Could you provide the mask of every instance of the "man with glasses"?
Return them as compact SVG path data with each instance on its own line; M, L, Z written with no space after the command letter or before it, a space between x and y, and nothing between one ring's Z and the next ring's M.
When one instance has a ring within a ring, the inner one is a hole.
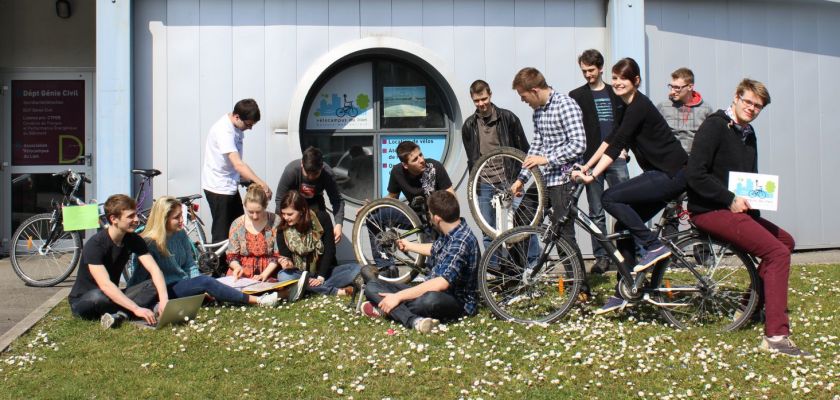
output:
M232 112L224 115L210 128L206 143L202 173L202 188L208 202L212 218L211 239L216 243L227 239L231 223L244 213L241 198L238 191L239 180L251 181L260 185L271 198L272 192L269 186L242 160L244 132L252 128L260 119L260 111L254 99L243 99L236 103Z
M698 228L745 251L761 260L758 266L758 271L763 283L763 293L765 316L765 334L760 349L792 356L810 356L808 352L800 349L789 339L790 331L788 312L788 281L790 273L791 254L795 244L794 239L789 233L760 216L759 212L751 207L748 199L738 196L727 188L731 171L757 173L757 139L752 123L770 102L769 90L760 82L744 78L737 88L731 106L727 109L718 111L707 118L698 130L686 170L689 196L688 205L693 221Z
M686 152L690 155L694 137L701 124L713 111L711 107L705 104L700 93L694 90L694 73L689 69L684 67L676 70L671 74L672 81L667 85L669 100L661 102L657 107L659 111L665 118L672 131L679 141Z

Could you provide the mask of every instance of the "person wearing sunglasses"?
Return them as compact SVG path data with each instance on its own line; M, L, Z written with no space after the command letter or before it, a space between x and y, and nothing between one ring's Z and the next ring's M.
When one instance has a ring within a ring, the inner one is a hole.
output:
M719 110L706 119L697 132L686 170L686 177L688 185L688 207L694 223L699 229L733 245L760 259L758 271L762 281L765 317L764 335L760 349L798 357L811 355L790 341L790 327L788 313L788 283L790 272L791 254L795 244L794 238L786 231L760 216L759 210L752 209L748 199L738 196L728 189L729 174L734 171L752 173L757 173L757 136L751 124L770 103L770 95L765 85L755 80L743 79L737 87L731 106L725 110Z
M666 85L668 92L668 99L658 104L657 108L667 122L674 135L680 142L685 151L690 155L693 139L700 126L707 117L713 113L713 109L705 103L700 93L694 89L694 72L688 68L683 67L676 70L671 74L671 82Z

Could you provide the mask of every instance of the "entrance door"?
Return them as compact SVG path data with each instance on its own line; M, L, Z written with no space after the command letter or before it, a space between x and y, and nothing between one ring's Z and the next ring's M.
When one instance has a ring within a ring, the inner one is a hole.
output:
M0 176L0 225L1 251L7 254L9 240L19 224L32 215L51 211L51 199L60 200L62 196L62 181L51 174L68 169L83 173L92 179L93 121L93 74L89 72L63 72L39 73L16 73L0 76L2 80L2 105L0 153L0 165L2 169ZM77 196L83 199L90 200L92 187L88 186Z

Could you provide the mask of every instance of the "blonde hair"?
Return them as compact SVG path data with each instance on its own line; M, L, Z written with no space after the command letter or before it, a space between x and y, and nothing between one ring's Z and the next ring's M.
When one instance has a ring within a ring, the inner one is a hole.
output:
M253 183L248 186L243 203L243 205L250 202L259 204L265 209L267 208L269 199L262 186L256 183Z
M167 222L171 214L176 210L180 212L182 205L177 199L171 196L164 196L157 199L153 205L145 228L141 235L149 244L155 244L158 249L160 254L164 257L169 257L170 254L167 247Z

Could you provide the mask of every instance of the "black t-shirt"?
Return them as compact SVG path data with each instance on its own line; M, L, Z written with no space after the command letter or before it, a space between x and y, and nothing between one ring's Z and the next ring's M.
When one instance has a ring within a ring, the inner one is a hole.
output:
M605 86L602 90L592 91L592 94L600 127L600 136L602 141L612 132L614 119L613 112L613 108L609 92L610 88Z
M335 175L329 165L325 164L322 171L317 180L313 181L307 181L304 177L300 159L291 162L286 166L275 191L275 200L276 206L275 213L280 214L280 204L283 198L289 190L296 190L307 200L307 204L312 208L316 208L320 210L326 210L325 206L324 191L329 196L336 224L342 223L344 218L344 200L340 193L335 179Z
M399 195L400 193L404 193L409 203L417 196L427 196L433 191L449 189L453 185L443 165L436 160L430 159L425 159L426 163L426 169L422 174L415 176L411 176L403 166L401 162L392 168L388 185L388 192Z
M81 261L76 280L68 297L72 302L89 291L99 287L90 272L89 265L104 265L112 282L118 285L120 276L131 253L143 255L148 253L148 247L144 240L135 233L128 233L123 237L122 246L117 246L112 240L108 233L107 229L103 229L90 238L85 244L82 252Z

